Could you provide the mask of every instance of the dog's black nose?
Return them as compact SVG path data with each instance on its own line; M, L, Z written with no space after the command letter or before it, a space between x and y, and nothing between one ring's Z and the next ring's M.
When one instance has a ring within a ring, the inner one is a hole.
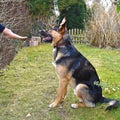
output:
M47 32L43 30L39 30L39 32L42 36L47 37L48 36Z

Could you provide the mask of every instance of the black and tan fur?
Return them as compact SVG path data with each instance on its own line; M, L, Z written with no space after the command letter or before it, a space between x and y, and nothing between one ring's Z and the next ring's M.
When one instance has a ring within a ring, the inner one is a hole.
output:
M52 37L52 44L54 48L53 50L54 60L54 65L57 75L59 79L59 86L57 96L53 103L49 105L50 108L54 108L55 107L60 103L62 102L66 95L68 85L70 85L73 89L75 94L79 100L79 102L71 105L72 108L89 107L95 107L95 104L99 102L102 103L107 103L109 104L106 109L106 110L110 110L111 108L115 108L119 106L119 101L115 100L108 99L102 96L102 89L100 85L100 81L96 71L92 64L75 48L71 42L71 39L67 31L65 23L66 23L66 19L64 18L59 26L57 30L52 29L47 32L49 33L45 33Z

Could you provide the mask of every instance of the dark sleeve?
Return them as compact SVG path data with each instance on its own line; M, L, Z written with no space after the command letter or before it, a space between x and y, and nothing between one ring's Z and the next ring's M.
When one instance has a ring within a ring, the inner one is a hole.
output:
M5 28L6 27L1 24L0 25L0 32L1 34L4 30Z

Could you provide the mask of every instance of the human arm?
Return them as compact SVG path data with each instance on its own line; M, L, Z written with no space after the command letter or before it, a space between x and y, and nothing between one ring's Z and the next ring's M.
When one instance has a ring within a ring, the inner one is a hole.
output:
M23 39L21 40L27 39L27 36L21 36L12 32L11 30L5 27L4 31L3 29L3 34L7 35L9 38L18 39Z
M12 32L11 30L4 26L5 25L0 24L0 33L2 33L6 35L10 38L17 39L23 39L23 40L28 38L25 36L21 36Z

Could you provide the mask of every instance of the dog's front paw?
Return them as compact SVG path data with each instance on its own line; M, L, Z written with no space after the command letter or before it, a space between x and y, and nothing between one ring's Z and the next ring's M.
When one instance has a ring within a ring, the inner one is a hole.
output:
M54 102L47 107L52 108L53 108L57 106L58 105Z
M71 108L77 109L78 108L78 104L71 104Z

